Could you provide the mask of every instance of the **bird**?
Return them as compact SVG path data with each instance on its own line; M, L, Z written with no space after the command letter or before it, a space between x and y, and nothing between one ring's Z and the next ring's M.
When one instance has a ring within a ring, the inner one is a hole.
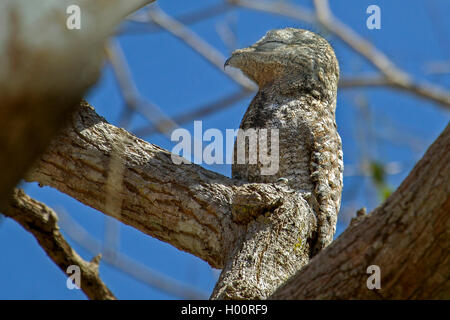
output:
M266 165L259 157L256 163L249 162L249 153L256 150L250 143L243 145L246 157L244 162L235 162L239 146L236 139L234 150L235 160L232 165L232 177L251 183L282 183L287 185L308 201L315 214L317 221L317 229L311 247L311 256L315 255L332 241L336 226L337 216L340 206L343 183L343 155L341 139L337 130L335 115L339 74L339 64L332 46L321 36L308 30L293 28L269 30L258 42L246 48L235 50L224 64L239 69L258 85L258 91L247 109L239 127L241 132L252 129L259 133L262 129L278 132L278 170L272 174L261 174ZM263 146L259 142L257 149Z

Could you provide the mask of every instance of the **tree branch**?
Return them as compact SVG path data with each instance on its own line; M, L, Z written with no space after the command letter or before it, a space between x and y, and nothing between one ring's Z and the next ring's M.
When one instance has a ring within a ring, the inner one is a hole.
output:
M271 184L243 184L194 165L174 165L168 152L134 137L125 131L108 124L86 104L82 104L70 128L52 144L49 150L27 179L52 186L109 215L114 215L104 207L105 184L112 144L120 138L124 144L124 190L119 194L113 190L107 195L123 199L119 220L199 257L215 267L225 267L211 298L263 298L268 296L282 283L308 262L310 234L315 222L309 206L283 187ZM448 293L448 287L442 285L442 279L448 279L448 240L449 221L447 215L449 209L449 155L446 148L449 144L450 128L447 128L423 159L385 205L360 223L350 228L341 237L300 272L301 283L292 284L292 280L272 298L373 297L375 293L365 288L366 268L371 264L380 265L383 273L382 297L438 297ZM417 266L419 271L417 283L423 288L415 291L406 285ZM424 259L428 253L441 252L446 258L441 261L434 258ZM410 261L413 267L404 267L405 261ZM427 214L423 210L428 207L433 214ZM350 276L354 285L348 286ZM436 271L436 279L429 273ZM340 287L333 287L337 280ZM339 282L341 276L347 281ZM342 282L349 288L342 288Z
M165 115L159 106L151 102L144 100L141 96L135 85L124 54L118 41L110 40L109 44L106 48L106 54L114 73L121 91L125 104L124 111L120 121L121 127L127 127L131 113L134 112L138 112L149 122L155 126L158 131L164 134L168 134L178 126L172 119Z
M126 131L109 124L102 118L86 103L82 103L71 124L62 135L55 139L47 151L25 179L54 187L70 196L147 234L169 243L180 249L193 254L206 261L215 268L222 268L226 258L235 247L235 243L245 230L244 226L233 221L233 213L241 205L254 212L265 207L268 199L281 197L284 193L278 186L269 184L246 184L207 170L195 164L174 164L171 157L180 158L167 151L137 138ZM110 188L106 194L106 184L113 145L119 141L123 142L124 150L121 159L124 169L123 188ZM119 215L105 206L105 196L121 199L122 207ZM246 193L261 194L260 203L248 208L247 199L238 196Z
M116 299L112 292L110 291L100 278L98 269L99 265L99 256L88 262L81 258L66 241L60 232L57 224L58 218L56 213L44 204L33 199L28 196L20 189L15 189L13 195L8 204L3 208L2 212L8 217L12 218L33 235L50 258L63 272L66 275L67 268L72 265L79 266L81 271L81 279L80 286L89 299L112 300Z
M242 90L224 97L222 97L212 102L208 103L193 110L173 117L172 121L178 124L183 124L193 120L200 119L207 116L226 108L235 103L247 97L253 93L246 90ZM159 131L154 125L147 125L132 131L135 135L140 136L146 136L155 133ZM163 122L160 126L166 127L167 125Z
M61 227L68 236L84 249L94 255L103 251L102 258L102 262L105 263L143 283L153 288L184 299L193 300L203 300L207 298L207 293L198 290L189 285L185 284L158 272L122 253L117 251L111 252L105 248L103 244L91 235L80 225L75 221L64 211L59 212L61 223Z
M429 83L416 81L408 74L399 68L382 52L334 16L328 6L328 1L324 0L315 0L316 13L301 6L287 3L282 3L270 1L238 0L228 0L229 3L238 6L285 16L312 24L319 24L332 34L339 38L354 51L363 57L376 68L380 71L381 75L374 78L354 79L350 81L345 80L340 83L344 88L348 88L352 86L385 86L394 89L401 90L432 101L443 107L447 110L450 109L450 93L445 89Z
M141 140L122 129L116 128L97 115L87 103L82 103L71 124L62 135L57 138L26 178L27 181L36 181L43 185L52 186L76 199L149 235L171 244L208 262L212 267L224 269L212 297L216 299L257 298L266 298L288 278L309 261L317 222L306 195L301 195L283 184L248 184L228 178L193 164L174 165L171 153ZM107 179L114 146L120 142L122 146L120 164L123 169L122 187L116 185L107 189ZM121 203L121 208L111 208L105 205L105 197L116 199L113 203ZM243 270L249 277L241 277Z
M188 25L203 21L210 18L223 14L230 10L230 6L226 2L221 2L200 9L191 13L183 14L174 18L184 25ZM120 30L121 33L131 34L142 33L155 33L164 31L166 30L158 25L158 24L148 21L148 17L147 13L143 13L132 16L127 19L128 21L140 24L144 24L146 26L140 30L130 30L127 28Z
M36 181L44 185L49 185L98 210L115 217L114 212L110 212L105 208L106 184L113 145L122 140L125 151L120 155L124 171L122 190L110 190L108 197L122 199L122 206L120 216L121 221L163 241L171 243L178 248L192 253L207 261L214 267L220 267L223 256L221 228L228 228L230 224L230 217L227 213L230 209L230 199L232 195L231 180L219 174L210 172L196 165L174 165L170 153L135 137L124 130L111 125L95 113L94 109L86 103L82 103L69 128L55 140L34 169L25 179L29 181Z
M329 8L328 0L314 0L318 22L329 32L337 36L347 45L362 56L380 71L389 86L412 93L420 97L428 99L439 104L447 109L450 109L450 93L443 89L428 83L419 83L413 80L411 76L396 66L384 53L379 50L368 41L361 37L349 27L334 16Z
M450 164L450 154L447 149L450 144L450 124L428 150L401 185L389 198L386 202L360 221L352 225L335 241L317 256L304 268L277 290L270 299L447 299L450 295ZM369 290L366 285L366 281L369 276L365 271L369 265L378 265L381 270L381 290Z
M339 89L348 89L362 87L383 87L392 88L415 94L416 95L421 98L435 102L444 106L450 106L450 94L441 88L440 88L428 83L421 83L415 82L409 78L398 81L388 77L376 75L369 75L365 76L344 77L339 82Z
M173 35L184 42L197 52L215 67L226 75L242 87L242 89L249 91L256 91L257 88L255 84L246 77L239 71L234 69L225 71L224 68L225 57L220 52L210 45L188 28L168 15L160 9L156 8L152 8L149 12L149 16L154 23L165 29Z

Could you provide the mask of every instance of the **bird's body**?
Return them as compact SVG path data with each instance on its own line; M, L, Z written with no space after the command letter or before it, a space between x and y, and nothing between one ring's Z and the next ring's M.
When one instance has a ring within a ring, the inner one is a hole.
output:
M274 175L261 175L261 161L256 164L248 164L248 156L245 164L232 164L232 177L250 182L277 183L281 178L301 196L308 200L317 216L317 237L312 249L312 255L330 243L334 234L337 216L339 210L342 188L343 158L341 140L337 131L335 116L337 85L339 74L339 67L333 50L326 40L311 32L299 29L289 28L269 31L265 36L251 47L235 51L227 64L240 68L245 74L259 85L259 91L248 108L240 125L240 129L279 129L279 169Z

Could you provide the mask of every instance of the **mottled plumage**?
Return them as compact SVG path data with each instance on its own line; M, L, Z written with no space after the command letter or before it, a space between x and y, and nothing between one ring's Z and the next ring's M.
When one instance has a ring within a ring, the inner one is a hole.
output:
M343 157L341 142L335 122L335 112L339 66L333 50L326 40L310 31L291 28L271 30L260 40L250 47L235 51L225 64L239 68L251 79L258 84L259 90L248 108L240 125L241 129L255 128L279 129L279 171L274 175L260 175L261 165L236 164L232 165L232 177L252 182L276 183L281 178L289 179L286 184L308 200L316 213L318 225L317 238L312 255L332 241L339 209L342 189Z

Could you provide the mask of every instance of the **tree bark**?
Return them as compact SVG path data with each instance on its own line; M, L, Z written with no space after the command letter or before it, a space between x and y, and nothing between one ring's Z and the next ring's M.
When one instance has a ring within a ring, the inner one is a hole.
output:
M57 214L42 203L35 200L29 197L20 189L15 189L8 205L2 207L2 212L8 217L12 218L33 235L47 254L66 276L67 269L71 266L78 266L81 272L80 277L80 287L89 299L104 300L116 300L115 296L103 282L99 275L99 264L100 256L95 257L91 262L86 261L79 256L66 241L61 233L57 224L58 218Z
M308 203L293 190L283 184L268 184L246 183L220 175L193 164L174 165L171 153L137 138L126 131L110 125L86 103L82 103L70 126L57 138L26 178L27 181L36 181L43 185L49 185L102 212L149 235L169 243L206 261L214 268L225 268L222 276L216 287L213 298L266 298L286 279L293 275L298 269L310 260L310 243L316 229L316 219ZM108 186L108 176L116 170L112 166L114 150L119 151L119 163L123 168L120 181ZM107 202L119 204L120 208L108 207ZM241 280L242 272L250 277ZM259 255L249 260L257 251Z
M285 186L276 184L245 184L194 165L175 165L169 152L139 139L124 130L110 125L87 104L82 103L70 126L51 145L49 149L28 176L27 180L51 186L147 234L169 243L206 261L213 267L224 269L212 295L216 299L267 298L284 282L306 265L304 269L270 298L411 298L448 296L448 242L449 182L448 151L450 128L446 129L405 181L386 203L360 222L351 226L337 241L307 264L310 256L308 240L317 225L307 200L300 198ZM123 144L120 163L124 166L122 186L106 187L111 168L113 145ZM382 274L382 289L378 291L367 290L367 267L373 264L380 265ZM116 198L121 207L118 214L105 206L107 196ZM298 290L295 280L300 276L303 282Z
M284 282L305 265L304 269L270 297L283 299L314 298L393 298L448 297L449 291L448 285L449 201L449 147L450 128L446 129L405 181L386 203L359 223L351 226L337 241L307 264L310 256L309 240L316 221L307 200L297 196L285 186L274 184L244 184L193 164L175 165L169 152L139 139L124 130L110 125L87 104L83 102L68 129L51 144L50 148L27 177L27 181L37 181L41 184L51 186L147 234L169 243L206 261L214 268L224 268L211 298L229 299L267 298ZM106 186L110 170L113 145L122 144L121 162L124 167L122 185L110 189ZM373 264L380 265L382 274L382 289L378 291L367 290L367 267ZM121 205L119 212L109 210L105 205L107 196L116 198Z
M25 178L28 181L36 181L43 185L49 185L100 211L136 228L141 231L195 255L217 268L222 268L226 257L234 250L235 244L245 232L245 224L250 220L281 205L280 201L284 194L289 195L291 191L274 184L246 184L207 170L195 164L174 164L171 157L178 157L165 150L139 139L126 131L111 125L95 113L94 109L86 103L82 103L68 128L52 144L40 160ZM124 168L122 182L122 186L116 184L112 188L107 185L114 147L122 143L123 149L119 161ZM108 197L114 198L121 206L119 213L105 205Z
M380 206L367 216L352 224L342 235L274 293L270 299L450 299L450 293L450 124L433 144L396 191ZM366 283L369 275L366 270L371 265L380 266L381 276L381 290L369 290Z

